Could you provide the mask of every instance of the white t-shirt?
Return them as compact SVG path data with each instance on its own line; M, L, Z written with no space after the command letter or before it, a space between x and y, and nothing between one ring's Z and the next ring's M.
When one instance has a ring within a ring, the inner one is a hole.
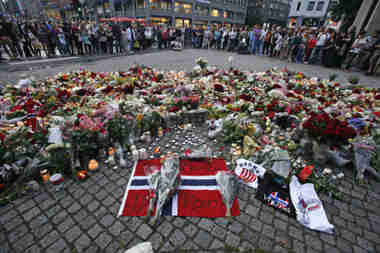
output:
M324 46L328 37L327 36L326 34L322 34L318 36L318 40L317 41L316 46Z

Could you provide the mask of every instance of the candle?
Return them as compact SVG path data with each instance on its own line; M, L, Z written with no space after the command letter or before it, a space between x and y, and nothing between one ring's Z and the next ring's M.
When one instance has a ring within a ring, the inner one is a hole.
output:
M50 178L50 174L48 170L47 169L43 169L45 170L40 171L40 174L42 179L44 183L47 183L48 182Z
M86 170L82 170L77 172L77 177L79 180L83 180L87 178L87 171Z

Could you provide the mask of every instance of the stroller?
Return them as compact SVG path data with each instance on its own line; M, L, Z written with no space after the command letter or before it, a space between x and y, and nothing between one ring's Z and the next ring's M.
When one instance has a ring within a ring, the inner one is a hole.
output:
M176 39L172 41L170 45L171 49L177 51L182 51L183 47L183 43L181 37L182 36L178 36L175 38Z
M249 49L248 51L248 46L247 39L245 38L243 38L240 42L238 46L238 54L250 54Z

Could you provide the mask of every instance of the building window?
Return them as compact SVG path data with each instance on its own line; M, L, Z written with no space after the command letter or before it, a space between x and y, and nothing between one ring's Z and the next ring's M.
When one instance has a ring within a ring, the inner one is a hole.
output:
M175 12L179 12L187 14L191 14L192 12L192 4L183 3L177 2L175 2Z
M217 9L212 9L211 12L211 16L215 17L219 17L220 15L220 11Z
M139 8L144 8L144 2L146 1L142 0L137 0L136 7Z
M301 2L298 2L297 7L297 9L295 10L299 11L301 7Z
M199 16L208 16L209 14L209 8L206 6L202 6L204 5L197 4L195 7L195 14Z
M160 8L163 9L171 9L171 0L161 0L160 3Z
M315 5L315 1L309 1L307 8L308 11L312 11L313 10Z
M322 11L324 6L324 1L319 1L316 9L318 11Z

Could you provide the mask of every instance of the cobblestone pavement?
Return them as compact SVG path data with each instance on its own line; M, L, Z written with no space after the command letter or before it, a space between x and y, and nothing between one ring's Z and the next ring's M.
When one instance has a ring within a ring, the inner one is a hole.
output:
M246 187L240 188L238 196L241 210L241 215L230 222L223 218L212 219L202 218L163 217L158 225L152 226L140 217L116 217L131 172L132 162L128 160L128 169L110 169L103 167L92 173L87 181L79 182L66 179L64 185L65 189L57 193L54 186L44 185L41 192L33 196L26 196L0 208L0 253L43 252L53 253L68 252L122 252L140 242L151 241L156 252L183 252L187 250L198 252L233 252L259 248L272 252L323 253L371 253L380 252L380 184L370 180L368 184L360 185L354 182L349 170L345 170L346 176L339 186L344 195L343 200L334 200L324 195L320 195L330 222L335 225L336 234L330 235L309 230L301 225L295 220L262 204L254 198L254 192ZM201 55L208 57L211 63L224 63L228 54L213 53L205 51L189 50L183 58L175 58L186 53L165 52L152 58L148 55L138 56L141 63L159 66L160 61L165 62L164 68L190 68L195 57ZM92 70L99 71L116 70L125 68L134 61L134 56L107 60L87 66ZM245 65L239 59L241 67L263 70L271 66L278 65L279 61L258 57L242 57L247 63L259 59L256 64ZM79 65L38 70L39 77L78 68ZM321 75L328 75L330 70L304 65L291 65L291 67L299 66L302 71L320 69Z
M291 70L303 72L310 76L317 76L321 78L327 78L334 73L338 75L336 80L343 84L347 84L347 77L356 76L360 78L360 84L369 87L380 87L380 78L366 76L361 72L355 72L347 73L337 69L330 69L319 66L290 63L277 59L264 56L239 55L235 53L231 53L222 51L210 50L187 49L180 52L172 51L153 52L122 57L113 57L108 59L97 61L89 61L88 57L83 58L83 62L70 64L61 64L55 66L57 63L45 61L39 66L33 65L26 71L20 71L10 72L12 68L10 67L10 71L5 68L0 68L0 81L5 83L17 81L22 75L33 75L38 79L53 75L60 72L64 72L86 68L92 71L112 71L125 70L130 66L136 63L142 64L165 70L184 70L189 71L194 67L196 58L201 57L207 58L210 65L215 65L221 67L230 67L228 60L229 56L234 56L233 66L238 67L243 70L265 71L273 67L283 68L286 66ZM29 65L25 62L25 69Z

